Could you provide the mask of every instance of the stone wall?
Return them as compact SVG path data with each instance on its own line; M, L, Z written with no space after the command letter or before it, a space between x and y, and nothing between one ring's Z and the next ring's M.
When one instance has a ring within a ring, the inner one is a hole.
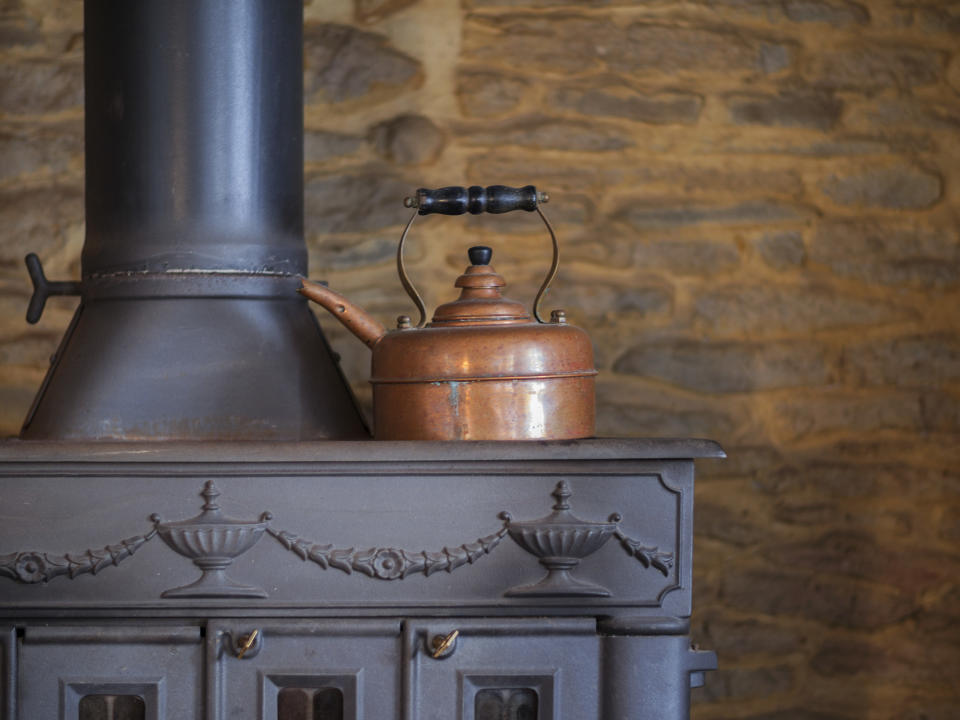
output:
M697 496L695 637L720 652L722 667L695 696L694 718L944 720L960 714L960 448L960 239L960 5L947 0L590 0L314 0L306 3L306 198L312 270L387 321L412 310L395 278L392 254L406 213L398 201L414 187L469 183L535 184L549 190L565 263L546 307L562 307L594 337L599 367L599 432L605 435L707 436L723 442L730 460L702 464ZM73 300L51 300L41 324L29 328L22 319L30 292L21 259L28 250L40 254L51 278L77 277L82 239L82 16L78 0L2 0L0 18L0 433L15 434L73 309ZM410 245L411 270L431 305L447 299L469 243L489 243L515 297L530 298L549 259L548 239L533 215L428 219L415 226ZM322 317L360 396L367 401L365 348Z

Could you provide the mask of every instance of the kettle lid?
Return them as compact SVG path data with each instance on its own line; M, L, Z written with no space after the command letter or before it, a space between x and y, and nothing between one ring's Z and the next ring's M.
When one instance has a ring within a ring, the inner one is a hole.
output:
M438 306L428 327L450 327L470 325L512 325L532 322L532 318L522 303L503 297L499 288L506 287L506 280L489 264L492 256L491 248L484 246L474 246L467 251L471 264L457 280L454 286L462 289L459 298L451 302Z

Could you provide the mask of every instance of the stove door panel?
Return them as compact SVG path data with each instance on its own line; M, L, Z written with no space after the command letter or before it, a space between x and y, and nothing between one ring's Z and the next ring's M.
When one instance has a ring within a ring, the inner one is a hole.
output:
M71 626L27 627L19 646L19 717L67 720L189 720L202 718L202 678L203 648L199 627L152 627L113 625L76 627Z
M208 642L215 643L218 657L210 684L220 688L212 693L223 700L211 713L211 720L241 718L263 720L390 720L399 718L399 693L401 670L401 623L395 620L351 619L309 621L251 620L241 624L225 621L212 622L208 627Z
M594 619L541 618L519 619L454 619L411 621L406 624L404 638L407 688L404 720L584 720L598 720L600 649Z

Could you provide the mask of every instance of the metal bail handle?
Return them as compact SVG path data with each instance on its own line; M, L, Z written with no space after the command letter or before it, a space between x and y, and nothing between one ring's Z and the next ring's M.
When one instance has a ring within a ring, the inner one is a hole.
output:
M539 323L545 323L540 314L540 305L542 298L557 274L559 261L559 246L554 230L539 205L549 202L549 194L537 191L533 185L516 188L500 185L493 185L485 188L480 186L463 187L455 186L433 189L419 188L415 196L404 199L404 207L416 209L404 228L398 245L397 256L398 274L403 287L418 309L420 317L416 327L421 328L426 324L426 308L421 296L411 283L405 269L403 258L403 248L409 230L418 215L441 214L447 215L478 214L486 213L500 214L515 210L536 211L544 223L551 237L553 252L552 264L535 298L533 305L533 315Z

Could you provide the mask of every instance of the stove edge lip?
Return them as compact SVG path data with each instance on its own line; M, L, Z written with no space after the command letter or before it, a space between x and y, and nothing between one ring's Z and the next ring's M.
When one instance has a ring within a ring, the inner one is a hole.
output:
M705 439L651 438L594 438L562 441L460 442L355 440L349 441L260 442L112 441L82 442L11 439L0 440L0 463L74 462L111 463L309 463L443 462L538 461L670 460L721 459L727 455L717 442Z

